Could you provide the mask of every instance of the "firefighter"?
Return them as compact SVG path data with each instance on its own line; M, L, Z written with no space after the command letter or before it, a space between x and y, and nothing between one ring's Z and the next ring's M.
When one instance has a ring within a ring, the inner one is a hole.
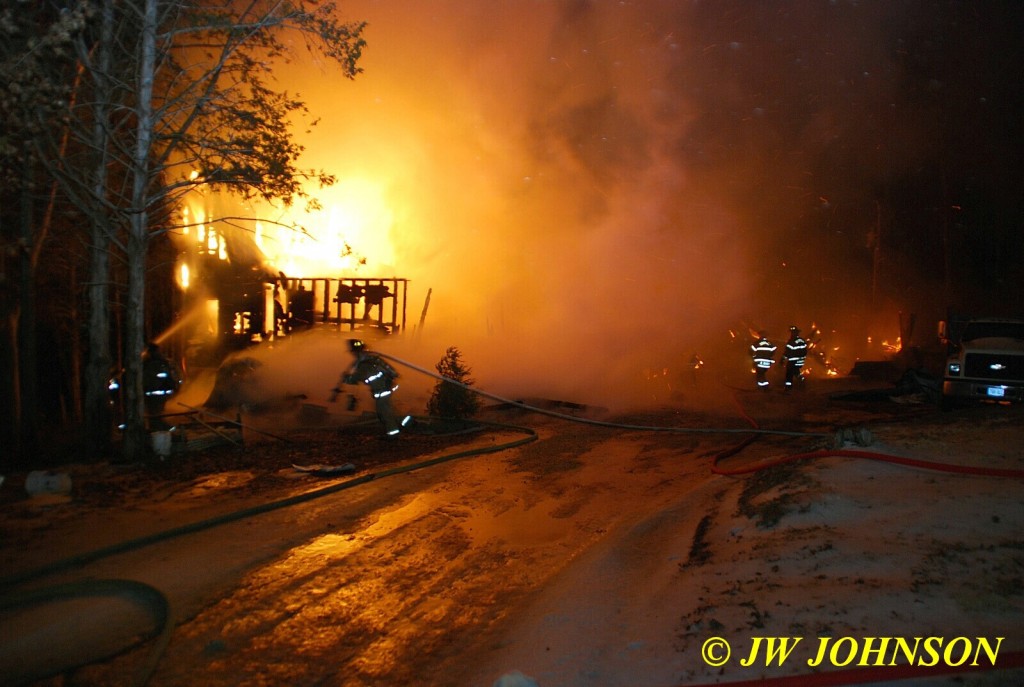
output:
M177 368L170 360L165 357L156 343L149 342L143 355L143 386L144 402L147 415L154 426L163 426L163 421L159 418L163 413L167 401L177 392L182 380Z
M395 437L412 422L412 416L406 416L399 420L391 407L391 395L398 387L396 381L399 375L385 360L367 350L365 343L358 339L349 339L348 346L354 357L353 365L342 375L338 385L332 390L331 401L335 401L341 392L341 384L365 384L374 398L377 416L383 426L386 437Z
M698 353L694 352L689 362L691 373L692 386L696 388L698 384L699 371L703 368L705 363Z
M777 347L768 340L766 332L762 331L759 334L759 338L755 343L751 345L751 352L754 364L756 385L761 389L767 389L770 385L767 374L775 361L774 357Z
M802 370L807 354L808 344L800 335L800 329L794 325L790 327L790 337L786 344L784 356L786 362L785 377L785 386L788 390L793 387L794 382L803 382Z

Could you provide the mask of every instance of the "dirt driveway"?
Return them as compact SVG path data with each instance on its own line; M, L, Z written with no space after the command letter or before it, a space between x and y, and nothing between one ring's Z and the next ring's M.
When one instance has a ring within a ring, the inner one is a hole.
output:
M39 586L109 578L135 580L158 589L169 602L174 631L157 658L151 639L113 658L73 668L124 646L153 627L152 611L133 598L61 601L6 613L0 664L32 676L64 663L69 671L39 684L126 685L155 659L150 685L490 685L503 673L519 669L543 686L699 684L813 673L806 662L741 667L754 636L803 637L805 654L820 636L933 636L1003 637L1002 654L1023 649L1024 503L1019 480L937 472L865 459L833 458L782 464L735 478L712 473L713 458L736 447L747 435L613 429L530 414L494 411L488 418L534 429L538 440L512 449L488 452L525 434L499 428L453 436L415 435L395 443L378 441L371 430L329 427L289 432L279 441L253 435L243 448L216 448L159 469L75 466L73 498L3 496L3 569L14 575L99 549L349 482L353 484L317 498L154 541L8 588L17 595ZM975 466L1023 469L1021 409L994 407L951 413L892 403L838 403L813 390L802 397L768 399L741 392L734 415L702 415L674 408L614 420L633 426L708 427L783 429L813 436L762 435L723 463L731 468L824 447L837 427L870 427L874 452ZM700 648L710 636L730 641L737 660L711 668ZM320 477L294 471L292 463L350 463L356 468L351 475ZM1008 684L1014 675L992 670L959 678L972 683ZM392 469L473 449L487 452L406 471Z

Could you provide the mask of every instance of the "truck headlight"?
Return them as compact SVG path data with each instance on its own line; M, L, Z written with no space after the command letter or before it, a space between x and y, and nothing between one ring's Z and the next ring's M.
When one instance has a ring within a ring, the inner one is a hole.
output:
M952 362L948 364L948 374L951 375L959 376L961 372L961 364L958 362Z

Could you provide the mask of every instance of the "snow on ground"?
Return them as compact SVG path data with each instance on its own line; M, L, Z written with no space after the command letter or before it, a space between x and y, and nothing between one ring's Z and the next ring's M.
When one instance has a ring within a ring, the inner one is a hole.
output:
M862 648L865 637L985 637L994 645L1003 636L1000 653L1024 650L1024 538L1024 497L1020 479L951 474L855 458L832 457L805 463L783 465L744 479L722 477L632 527L628 534L590 552L538 598L514 630L507 635L479 675L499 675L505 670L518 669L544 687L706 684L811 673L819 637L854 637ZM870 452L969 466L1024 469L1024 433L1020 408L986 408L873 427L875 442ZM738 664L751 650L756 637L803 637L784 664L768 661L763 649L749 668ZM1023 671L912 680L915 684L1022 684ZM728 640L733 654L722 668L708 666L701 658L702 645L714 636ZM695 528L679 526L693 512L708 514ZM836 659L842 663L851 644L845 644Z
M354 523L329 534L367 547L366 570L395 577L406 597L421 600L387 627L391 636L410 637L409 647L395 645L393 658L416 662L409 670L452 678L424 680L425 684L491 687L500 676L519 670L542 687L660 687L731 682L810 674L819 638L929 637L1003 638L999 656L1024 650L1024 529L1024 499L1020 479L951 474L860 458L834 457L784 464L738 477L708 474L709 454L729 442L627 432L597 432L559 422L539 423L541 440L522 449L372 483L373 489L349 491L332 520ZM233 684L274 684L269 673L247 663L246 654L219 653L213 662L190 642L235 621L236 608L289 606L289 597L262 596L261 582L291 545L320 540L324 503L301 517L311 530L299 528L292 512L261 522L264 550L243 557L213 533L176 544L189 552L187 576L170 549L134 556L143 580L150 567L162 569L160 581L184 619L153 684L182 684L180 674L213 676L214 662L250 669ZM140 533L148 514L196 520L196 505L213 508L216 497L264 497L260 483L281 488L268 464L259 475L221 465L216 472L155 487L112 513L87 506L108 492L37 513L22 501L9 504L8 533L22 537L3 554L26 567L59 541L78 542L79 526L89 533L90 548ZM1024 408L985 407L945 414L932 410L870 425L875 443L859 450L981 468L1024 469ZM746 409L761 422L857 425L880 416L856 407L825 407L811 399L787 405L774 398ZM451 662L422 650L417 633L429 631L436 586L452 589L451 602L479 633L469 639L455 632ZM213 572L225 563L224 615L203 603L208 591L202 584L187 593L164 580ZM473 579L457 578L477 572L421 569L423 557L457 561L465 547L504 562ZM354 554L345 567L317 567L313 587L373 585ZM728 459L727 467L756 464L807 445L765 440ZM222 646L260 645L283 652L293 638L270 630L263 634L214 634ZM1024 673L992 672L904 684L1023 684ZM790 638L792 652L786 661L769 661L763 649L746 668L739 660L770 639ZM732 652L722 666L711 667L701 651L715 637L728 642ZM518 585L516 608L492 609L495 590ZM327 641L345 631L329 617L315 627ZM283 452L275 466L294 463L289 445L271 444ZM254 445L240 459L271 458ZM396 684L353 679L335 684ZM365 594L341 599L355 608ZM104 561L105 566L129 566L131 560ZM371 598L364 610L378 618Z

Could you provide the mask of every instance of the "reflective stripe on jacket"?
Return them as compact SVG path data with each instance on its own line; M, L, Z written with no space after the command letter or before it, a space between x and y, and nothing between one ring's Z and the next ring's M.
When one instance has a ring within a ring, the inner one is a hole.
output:
M807 354L808 345L806 341L800 337L795 338L786 343L786 359L798 365L802 365Z
M774 361L774 357L777 347L764 338L751 345L752 356L754 361L758 363L760 367L770 366ZM760 362L766 362L768 365L761 365Z

